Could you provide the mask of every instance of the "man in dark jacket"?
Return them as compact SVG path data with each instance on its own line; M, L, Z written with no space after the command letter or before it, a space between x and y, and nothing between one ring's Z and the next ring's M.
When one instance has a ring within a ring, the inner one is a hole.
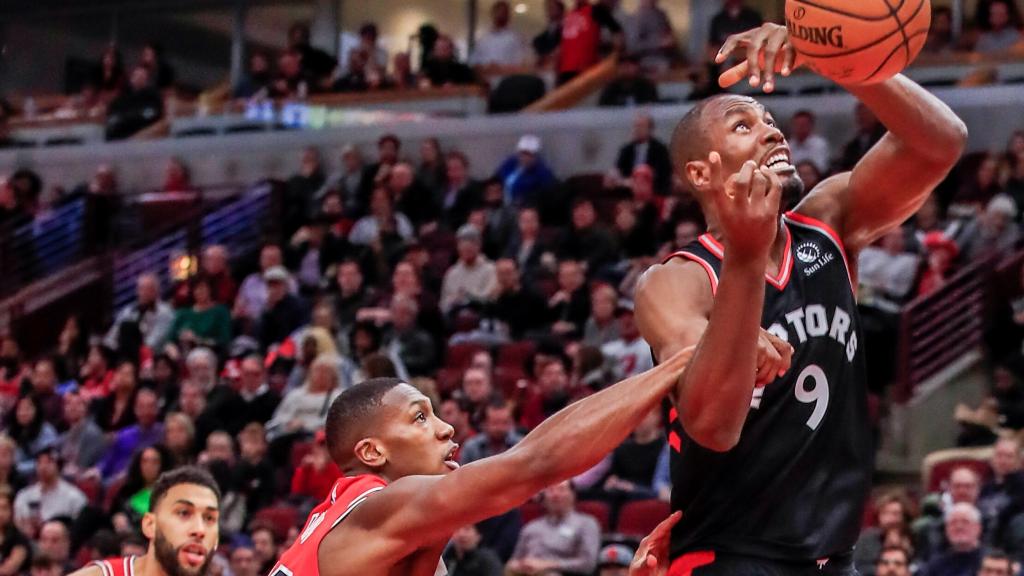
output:
M634 117L632 140L620 149L617 158L616 167L620 175L624 178L629 177L637 166L644 165L650 166L654 173L654 182L655 190L658 194L665 195L669 193L671 188L672 166L667 146L653 135L654 124L652 116L645 112L640 112Z
M267 306L260 320L260 326L259 330L261 347L265 350L274 344L281 342L296 329L304 324L306 320L306 311L301 301L288 290L290 276L285 268L276 265L265 272L264 277L267 283Z
M144 66L138 65L132 72L130 79L130 87L112 101L108 107L107 116L106 139L111 140L118 140L127 138L158 121L163 115L163 101L160 93L150 85L150 70Z

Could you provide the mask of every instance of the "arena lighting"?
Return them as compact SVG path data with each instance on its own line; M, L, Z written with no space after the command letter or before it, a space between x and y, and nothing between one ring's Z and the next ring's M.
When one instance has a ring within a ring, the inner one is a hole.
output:
M198 269L198 258L191 255L178 253L179 254L172 254L170 258L170 270L169 268L170 277L175 281L184 281L191 277Z
M528 7L527 4L521 2L517 4L516 4L514 9L515 13L520 14L524 14L528 11Z

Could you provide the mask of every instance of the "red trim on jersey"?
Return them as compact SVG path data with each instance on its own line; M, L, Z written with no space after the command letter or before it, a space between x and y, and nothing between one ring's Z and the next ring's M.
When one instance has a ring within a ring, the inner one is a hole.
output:
M809 227L827 235L834 243L840 252L850 280L851 286L855 288L849 263L844 245L840 237L834 229L824 222L803 214L791 211L784 214L785 218L790 220L799 225L803 225Z
M686 258L699 264L703 267L709 278L713 295L717 293L718 282L718 278L713 268L710 264L700 257L685 251L678 251L666 257L662 263L666 263L672 259L678 257Z
M678 417L678 412L676 408L672 407L669 412L668 416L669 420L669 422L671 422L675 421Z
M784 290L790 279L793 266L791 233L788 227L784 225L786 239L782 261L776 276L772 276L766 273L765 280L779 290ZM718 257L724 259L724 246L707 232L699 237L699 242L706 248Z
M668 576L691 576L694 569L714 563L715 559L715 551L700 551L685 554L674 560L671 564L668 571Z
M680 453L681 451L681 439L679 435L674 431L670 431L668 437L668 443L675 452Z
M134 564L135 556L121 557L95 561L91 564L99 567L104 576L134 576Z

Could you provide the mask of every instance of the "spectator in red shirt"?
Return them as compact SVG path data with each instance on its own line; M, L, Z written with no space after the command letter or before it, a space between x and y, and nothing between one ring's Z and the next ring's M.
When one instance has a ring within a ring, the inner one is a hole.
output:
M600 28L607 28L614 36L615 49L621 48L623 41L622 27L615 19L608 7L603 4L593 4L588 0L576 0L574 9L566 14L562 21L562 34L558 65L558 85L564 84L598 62L600 57Z
M80 374L81 388L82 395L88 400L105 397L110 393L114 373L110 366L113 360L113 352L108 348L99 344L94 344L89 350L85 363L82 367Z
M570 400L569 377L569 361L564 357L558 357L545 364L541 370L536 387L532 390L524 402L520 419L520 425L525 428L531 430L557 411L567 406Z
M326 448L326 437L324 431L321 429L316 432L314 439L314 446L312 452L303 458L301 466L296 469L291 482L291 495L310 499L317 502L324 500L330 491L334 483L341 475L340 470L330 457Z
M940 232L931 232L925 235L924 245L927 251L927 266L923 273L919 282L917 294L919 296L935 291L942 286L950 275L955 260L959 251L955 242L948 238Z

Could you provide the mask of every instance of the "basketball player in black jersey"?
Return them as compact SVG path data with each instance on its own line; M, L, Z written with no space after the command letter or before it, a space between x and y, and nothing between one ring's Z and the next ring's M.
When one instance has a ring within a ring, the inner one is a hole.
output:
M669 441L672 449L673 507L684 514L672 533L670 576L856 574L850 558L870 484L873 456L867 413L863 347L854 294L858 252L912 215L959 158L966 141L966 126L946 105L903 76L874 85L848 88L889 130L852 170L821 181L790 213L780 215L780 198L802 192L784 137L770 113L754 99L735 95L718 96L698 103L676 127L671 149L676 171L699 201L708 223L708 235L648 271L637 288L636 318L657 359L668 358L679 349L696 344L695 355L674 389ZM774 87L774 67L786 75L799 64L783 26L770 24L729 38L718 57L720 63L736 50L746 50L747 60L721 75L724 87L746 78L769 93Z

